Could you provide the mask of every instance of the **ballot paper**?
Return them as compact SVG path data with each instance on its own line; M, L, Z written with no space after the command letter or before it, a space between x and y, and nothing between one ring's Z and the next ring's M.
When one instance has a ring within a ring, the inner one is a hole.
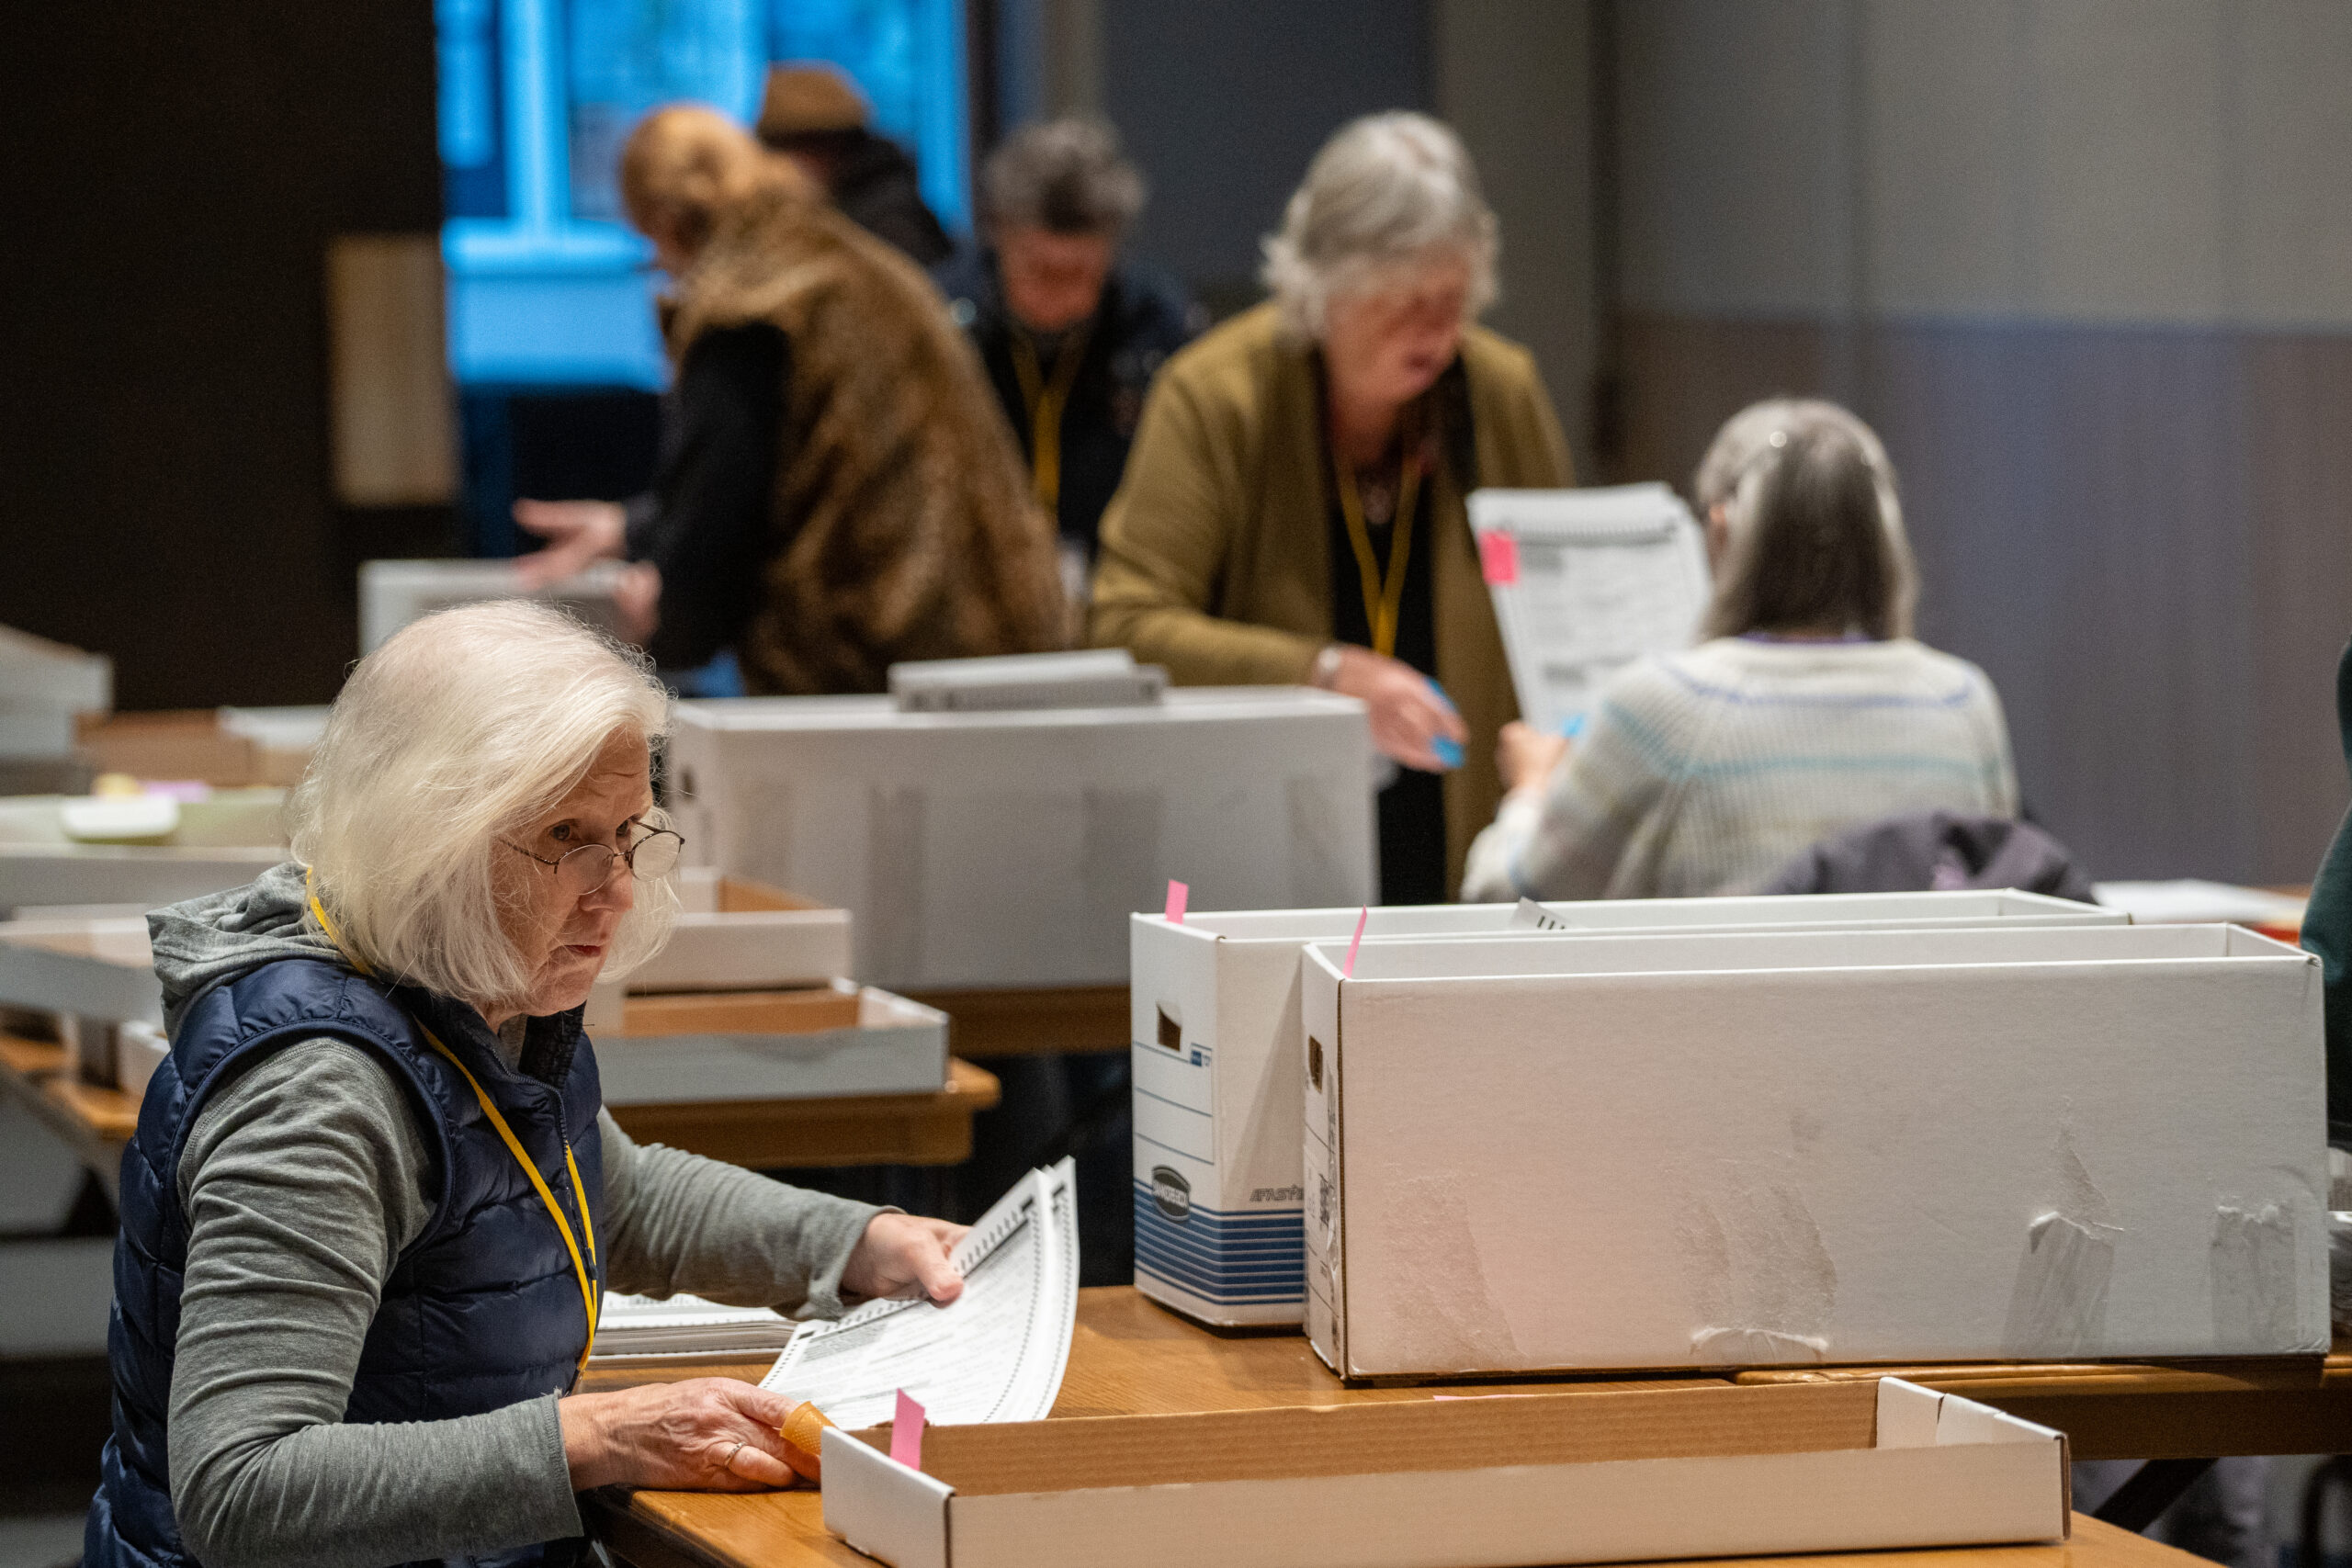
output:
M1078 1254L1072 1160L1025 1176L975 1225L952 1256L966 1280L962 1296L944 1308L922 1300L870 1302L834 1322L803 1324L761 1384L791 1399L811 1401L841 1427L858 1428L891 1420L900 1389L922 1404L933 1425L1040 1420L1048 1414L1061 1385L1074 1326L1077 1300Z
M789 1342L796 1323L769 1309L730 1307L686 1293L662 1299L608 1292L603 1297L593 1364L610 1365L641 1357L774 1351Z
M1710 586L1702 532L1679 497L1667 485L1653 483L1583 490L1480 490L1468 498L1469 515L1495 607L1522 718L1547 734L1572 734L1580 727L1599 688L1611 673L1639 656L1690 647L1708 602Z

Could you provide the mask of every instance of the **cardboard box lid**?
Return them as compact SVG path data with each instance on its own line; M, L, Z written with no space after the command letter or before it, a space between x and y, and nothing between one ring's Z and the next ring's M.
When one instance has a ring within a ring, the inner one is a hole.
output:
M1570 928L1599 931L1795 925L1838 927L1896 921L1988 921L2033 917L2089 924L2130 924L2129 914L2040 894L2006 889L1908 893L1764 896L1645 899L1551 901L1540 907ZM1359 913L1367 914L1365 938L1455 933L1511 935L1516 904L1455 904L1279 910L1189 911L1181 923L1147 912L1132 916L1134 924L1232 941L1342 940L1352 934Z
M104 711L111 703L111 665L108 659L11 627L0 626L0 705L45 708L73 713Z
M1320 940L1304 947L1304 960L1351 983L1475 981L1611 975L1954 967L1961 966L2271 961L2304 967L2318 962L2309 953L2236 926L2070 925L2005 928L1996 924L1950 929L1906 930L1858 928L1826 931L1657 931L1598 934L1566 942L1550 932L1418 942L1393 940L1365 944L1357 954L1352 976L1344 975L1349 943Z

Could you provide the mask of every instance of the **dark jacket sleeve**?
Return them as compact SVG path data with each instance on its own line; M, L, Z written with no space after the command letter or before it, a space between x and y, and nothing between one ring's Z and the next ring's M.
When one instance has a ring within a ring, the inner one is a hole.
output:
M682 364L674 406L678 428L657 483L658 505L650 525L631 536L632 549L661 570L662 583L659 625L648 649L665 669L692 669L707 662L739 638L760 604L766 562L787 543L792 520L774 516L774 493L790 367L789 343L778 327L758 323L707 333L692 344Z
M2301 931L2301 945L2323 961L2325 999L2326 1095L2330 1142L2352 1148L2352 812L2347 814L2317 872ZM2352 768L2352 646L2348 646L2339 662L2336 690L2337 712L2348 768Z

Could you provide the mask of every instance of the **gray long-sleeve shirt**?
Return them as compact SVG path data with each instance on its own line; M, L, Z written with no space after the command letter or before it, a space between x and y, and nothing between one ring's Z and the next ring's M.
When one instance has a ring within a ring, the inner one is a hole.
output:
M343 1423L362 1346L393 1263L430 1222L435 1171L414 1111L385 1066L346 1043L322 1038L278 1050L211 1095L193 1126L175 1175L190 1233L169 1411L168 1460L175 1511L185 1544L209 1568L353 1568L486 1552L582 1533L552 1394L474 1416L420 1423ZM605 1208L599 1236L606 1281L616 1291L660 1295L689 1292L729 1303L837 1314L841 1272L876 1208L808 1192L662 1145L639 1145L600 1114ZM290 956L304 939L284 928L264 938L234 925L250 906L191 937L188 921L156 931L160 971L174 946L200 946L206 970L222 971L227 954ZM166 974L167 995L179 993L195 966Z

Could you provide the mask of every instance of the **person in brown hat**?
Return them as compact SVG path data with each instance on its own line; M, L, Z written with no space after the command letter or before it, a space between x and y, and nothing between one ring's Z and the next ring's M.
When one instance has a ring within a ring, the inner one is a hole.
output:
M854 83L838 67L824 62L783 62L770 68L756 130L761 141L791 160L830 194L841 212L927 268L945 259L954 248L947 233L921 197L917 167L903 148L869 130L870 106Z
M516 520L549 543L522 564L534 583L569 576L602 555L628 557L627 628L666 671L690 671L731 649L752 694L879 692L894 661L1052 650L1066 644L1069 626L1050 522L1035 500L975 355L922 273L827 205L806 178L713 108L674 104L646 116L623 149L620 186L627 210L673 284L664 302L665 338L677 370L656 491L643 508L595 502L517 502Z

